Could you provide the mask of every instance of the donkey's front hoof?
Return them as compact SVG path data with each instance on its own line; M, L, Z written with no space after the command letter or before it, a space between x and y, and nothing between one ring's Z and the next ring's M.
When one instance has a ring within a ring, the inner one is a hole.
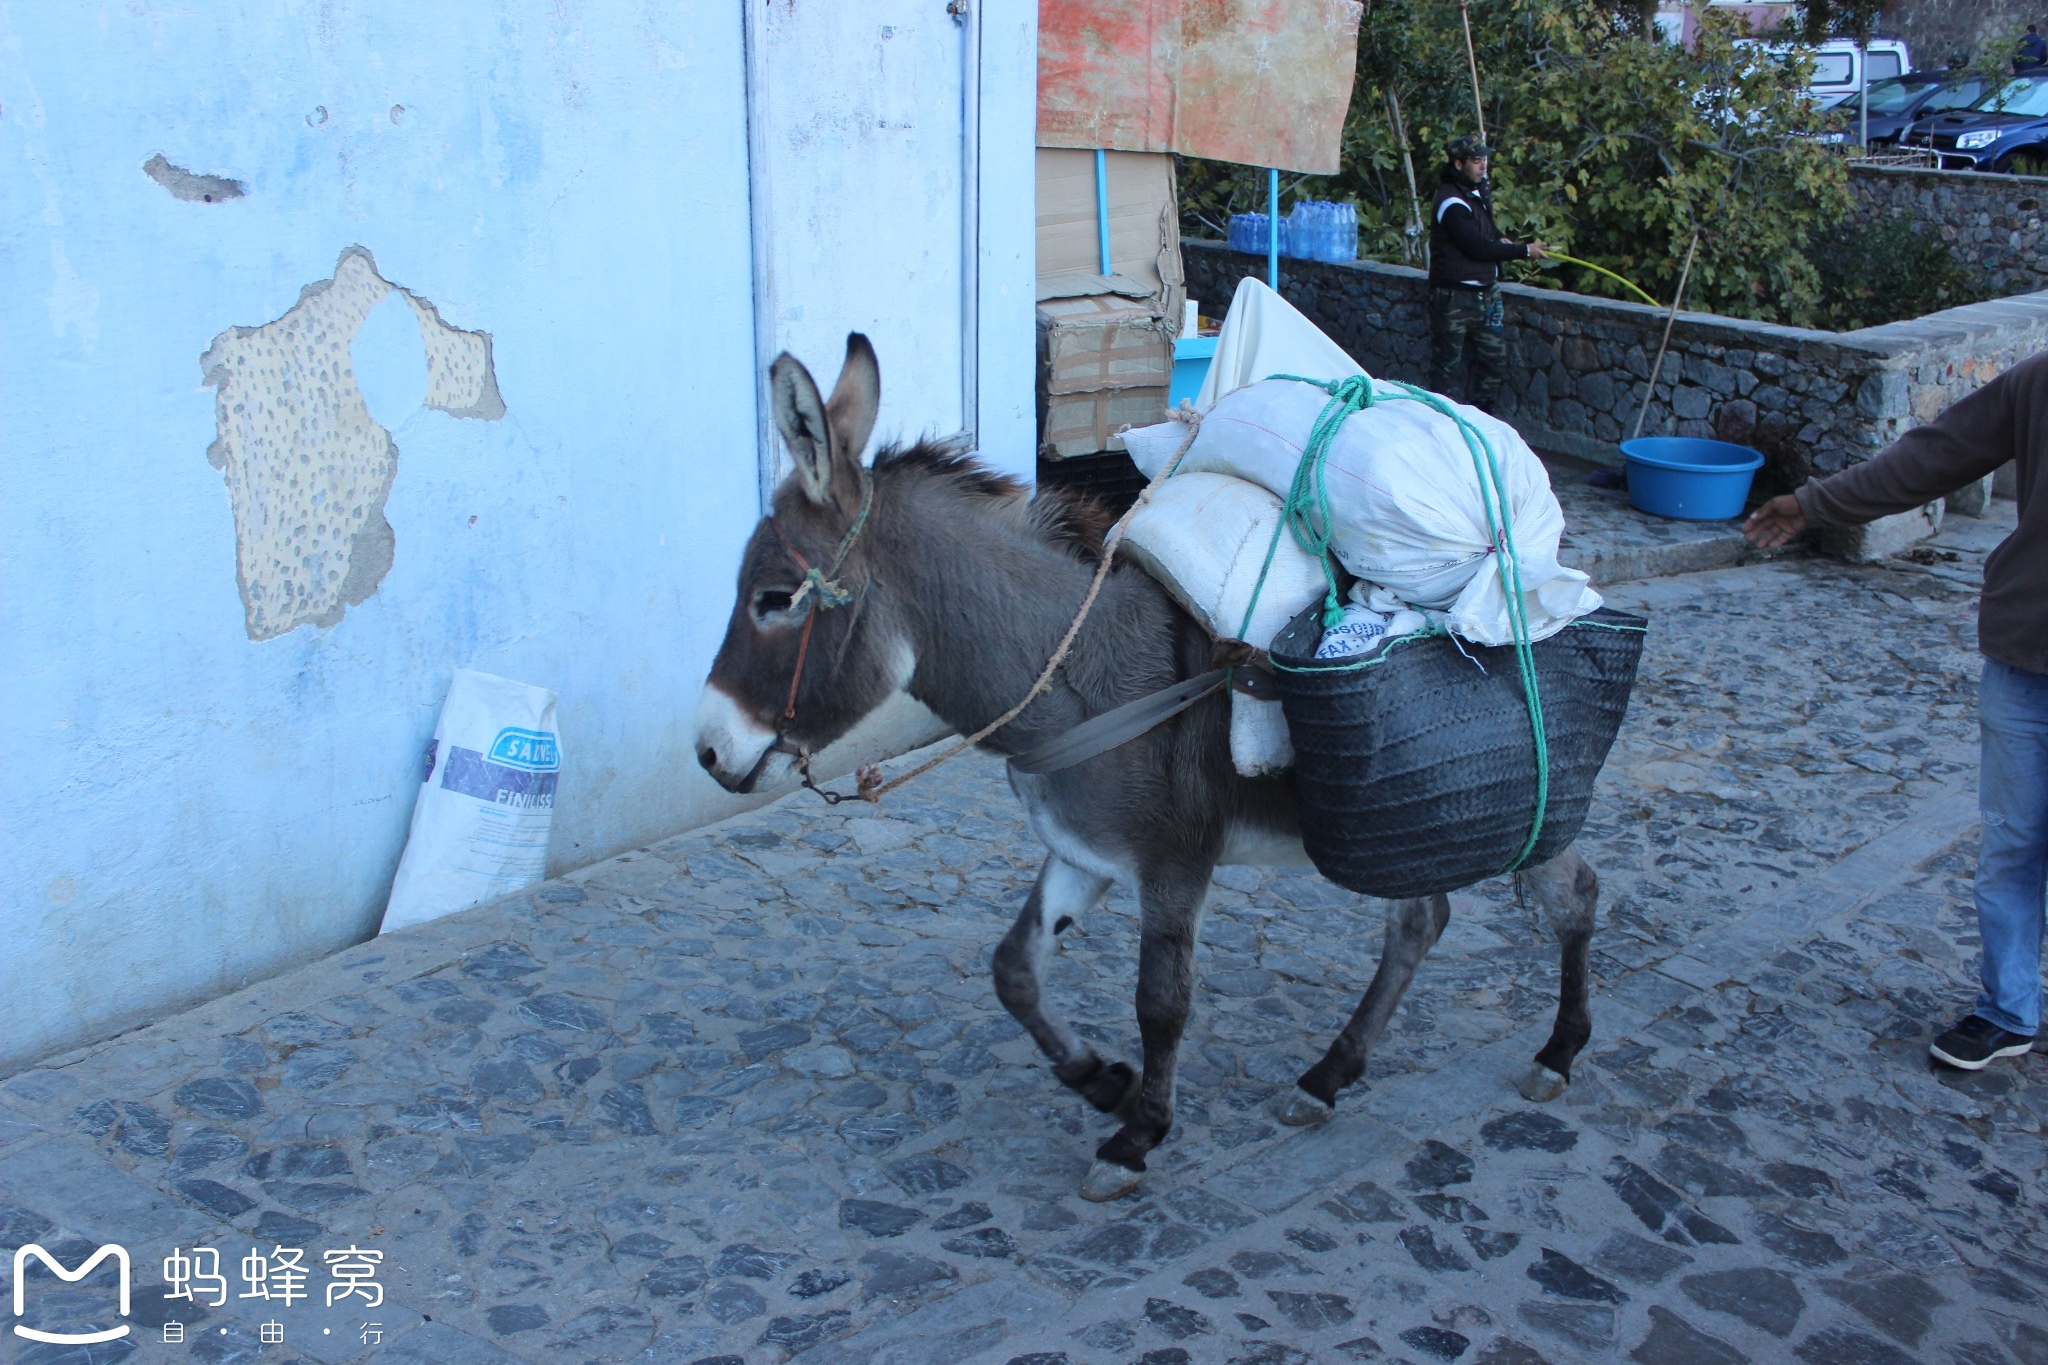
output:
M1143 1172L1134 1171L1110 1161L1098 1158L1094 1160L1081 1185L1080 1192L1083 1198L1095 1202L1104 1202L1116 1199L1137 1189L1143 1180Z
M1534 1065L1518 1084L1519 1091L1527 1100L1538 1103L1549 1102L1564 1094L1569 1084L1569 1078L1539 1063Z
M1297 1087L1279 1108L1276 1115L1282 1123L1292 1126L1310 1126L1327 1121L1335 1114L1333 1106Z

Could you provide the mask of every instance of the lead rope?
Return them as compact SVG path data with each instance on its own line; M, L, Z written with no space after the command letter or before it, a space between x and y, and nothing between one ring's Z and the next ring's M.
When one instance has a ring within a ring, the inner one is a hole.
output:
M799 752L798 765L806 784L833 805L852 798L878 804L881 798L978 744L1018 717L1032 702L1048 691L1054 673L1062 665L1088 616L1113 565L1115 552L1130 522L1160 484L1173 475L1199 432L1202 416L1185 398L1180 408L1168 412L1169 419L1185 424L1188 430L1178 449L1157 475L1153 477L1105 537L1096 572L1077 614L1026 696L993 721L935 757L885 783L878 765L865 765L856 772L856 790L851 797L816 787L810 780L808 752Z

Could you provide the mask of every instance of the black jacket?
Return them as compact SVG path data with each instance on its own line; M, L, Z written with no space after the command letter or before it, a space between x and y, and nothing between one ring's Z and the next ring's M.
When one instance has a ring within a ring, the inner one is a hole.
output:
M1447 170L1432 205L1430 286L1479 290L1498 282L1498 263L1528 257L1527 246L1504 241L1495 223L1489 197L1483 187L1474 188Z

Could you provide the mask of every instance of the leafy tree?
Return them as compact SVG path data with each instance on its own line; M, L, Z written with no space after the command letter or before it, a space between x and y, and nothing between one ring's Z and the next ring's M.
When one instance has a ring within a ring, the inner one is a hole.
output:
M1823 279L1808 254L1850 207L1845 165L1810 137L1829 123L1802 94L1811 59L1777 57L1745 43L1733 18L1709 11L1690 51L1662 42L1654 34L1654 9L1635 0L1472 0L1469 11L1488 138L1498 149L1492 169L1503 228L1612 268L1658 297L1670 299L1695 230L1700 238L1686 293L1689 307L1801 325L1821 321ZM1344 132L1339 174L1288 179L1282 210L1297 196L1349 200L1358 206L1364 253L1384 260L1412 259L1416 218L1404 164L1412 165L1424 211L1441 175L1443 145L1476 125L1463 28L1457 0L1367 0L1361 24L1356 85ZM1229 213L1265 209L1265 175L1258 169L1189 161L1182 169L1184 215L1190 231L1220 236ZM1627 292L1593 271L1516 266L1525 281L1620 297ZM1843 0L1842 12L1873 0Z
M1672 297L1693 234L1700 241L1687 287L1692 305L1727 315L1803 323L1815 317L1821 279L1804 252L1812 240L1851 208L1844 161L1809 137L1825 124L1803 92L1808 66L1804 59L1781 60L1738 42L1734 24L1710 12L1691 51L1629 36L1590 52L1551 51L1525 78L1513 137L1503 152L1515 186L1502 200L1570 252L1606 264L1660 298ZM1606 279L1567 266L1574 287L1587 292L1621 292Z

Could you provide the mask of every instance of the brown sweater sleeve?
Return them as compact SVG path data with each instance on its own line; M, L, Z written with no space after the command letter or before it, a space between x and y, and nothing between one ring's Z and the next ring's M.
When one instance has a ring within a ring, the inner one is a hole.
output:
M1795 492L1809 525L1830 527L1860 524L1925 505L1990 473L2017 455L2018 427L2014 413L2020 367L2014 367L1950 406L1932 422L1912 429L1878 456L1821 480L1810 481Z

